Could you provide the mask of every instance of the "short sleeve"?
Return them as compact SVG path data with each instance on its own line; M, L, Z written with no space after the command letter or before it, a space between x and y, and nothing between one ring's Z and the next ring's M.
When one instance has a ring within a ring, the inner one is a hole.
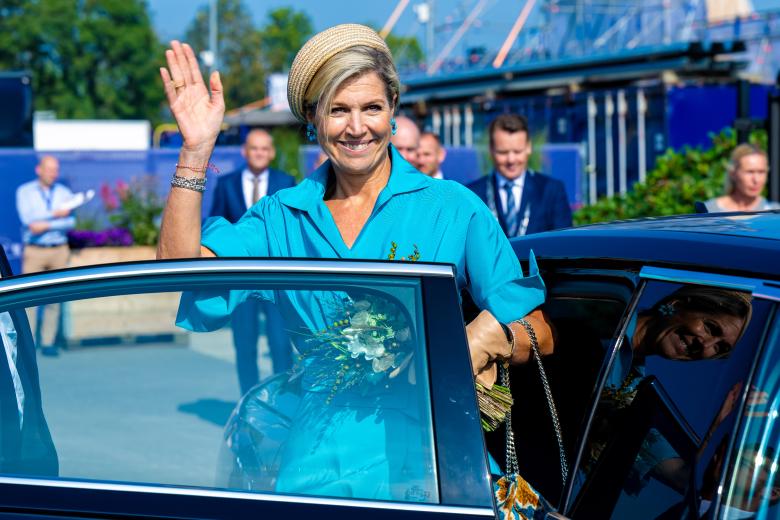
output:
M233 225L222 217L212 217L203 222L201 244L214 252L219 257L254 257L269 256L268 235L266 223L261 210L264 205L260 204L255 206Z
M252 257L269 256L267 228L261 211L256 210L264 205L260 204L254 207L236 223L232 224L222 217L213 217L206 220L203 226L201 244L211 250L219 257ZM259 297L263 299L272 299L267 296L243 290L208 290L210 291L187 292L182 293L176 320L177 325L188 330L203 332L216 330L227 324L237 306L251 297Z
M480 208L477 204L469 224L466 241L466 265L469 292L479 308L488 310L501 322L506 323L522 318L545 301L545 286L539 273L533 253L529 256L529 275L524 277L519 261L515 255L509 242L495 219L483 203Z

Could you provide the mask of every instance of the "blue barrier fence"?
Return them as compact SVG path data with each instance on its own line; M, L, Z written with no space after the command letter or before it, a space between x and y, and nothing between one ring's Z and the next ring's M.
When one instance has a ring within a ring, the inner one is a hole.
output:
M166 149L156 149L143 152L61 152L51 153L60 160L60 180L75 192L91 189L98 191L105 182L114 185L119 180L129 182L145 175L152 175L157 178L158 193L163 196L168 195L170 179L178 156L178 150ZM30 148L20 149L0 149L0 170L2 177L2 188L0 192L0 244L6 252L14 272L21 272L21 226L16 208L15 193L20 185L35 178L35 168L40 154ZM243 165L239 146L217 148L212 155L212 161L221 172L229 172ZM88 215L99 214L102 210L102 201L97 197L77 210L76 215ZM204 195L204 217L210 209L213 190L207 190ZM215 174L209 171L207 182L213 186Z
M63 152L51 153L60 160L60 181L76 192L92 189L98 192L103 184L114 186L120 180L129 183L135 178L150 175L155 176L158 193L165 198L170 188L169 184L178 155L178 149L154 149L144 152ZM21 224L18 217L15 198L16 189L22 184L36 178L34 170L40 154L31 149L0 149L0 170L2 177L2 187L0 191L0 245L5 251L15 273L21 272ZM564 182L572 207L581 205L582 161L578 145L556 145L543 147L542 153L545 172ZM477 150L465 147L448 147L447 156L442 168L448 178L465 184L474 180L483 174ZM221 172L230 172L242 166L243 162L238 146L216 147L211 160ZM76 216L91 217L104 214L102 200L98 197L76 210ZM318 153L318 147L304 147L302 157L305 171L309 171ZM203 217L209 213L214 189L207 189L204 194ZM209 171L207 184L212 187L216 182L216 173Z

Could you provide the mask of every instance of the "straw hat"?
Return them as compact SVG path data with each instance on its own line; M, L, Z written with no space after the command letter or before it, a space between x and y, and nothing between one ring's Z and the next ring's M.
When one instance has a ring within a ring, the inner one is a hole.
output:
M342 24L330 28L315 35L298 52L293 62L289 73L287 91L289 106L294 116L302 122L306 122L304 99L305 94L312 79L323 64L337 53L351 47L360 45L374 48L387 54L388 58L392 59L391 53L387 45L377 32L369 27L358 24Z

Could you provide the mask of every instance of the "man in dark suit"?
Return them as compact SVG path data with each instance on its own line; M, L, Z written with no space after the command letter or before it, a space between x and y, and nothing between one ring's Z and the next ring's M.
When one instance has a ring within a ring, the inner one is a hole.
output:
M563 184L556 179L527 169L527 164L532 152L532 146L527 121L522 115L504 114L493 120L489 128L490 150L495 169L489 174L468 185L488 206L496 217L507 236L513 237L572 226L571 211Z
M243 168L220 177L215 191L210 216L223 216L232 223L238 221L248 209L264 196L295 185L295 180L291 175L268 167L276 155L271 135L264 130L254 129L248 133L241 151L247 165ZM286 332L284 322L275 305L265 302L250 300L238 307L232 316L232 324L239 384L242 395L259 382L259 372L257 364L259 329L259 313L265 314L266 334L274 372L283 372L292 366L292 353L290 341Z

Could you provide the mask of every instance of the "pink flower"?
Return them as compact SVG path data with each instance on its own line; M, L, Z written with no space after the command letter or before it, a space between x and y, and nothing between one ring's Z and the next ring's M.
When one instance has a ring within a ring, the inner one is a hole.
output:
M115 189L121 201L125 201L128 197L130 188L128 184L121 180L117 180Z
M119 201L107 183L103 183L100 190L100 195L104 205L105 209L109 211L115 211L119 206Z

